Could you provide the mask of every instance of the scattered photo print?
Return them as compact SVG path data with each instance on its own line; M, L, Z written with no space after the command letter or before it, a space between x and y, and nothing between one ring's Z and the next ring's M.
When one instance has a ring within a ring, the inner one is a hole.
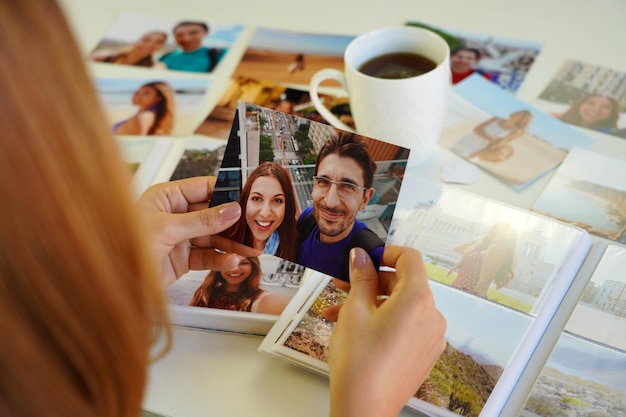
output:
M345 49L354 36L309 33L297 32L266 28L257 28L249 43L247 48L233 75L234 80L240 78L247 79L249 78L277 83L290 83L308 85L313 74L324 68L334 68L343 71L343 55Z
M94 81L96 90L105 109L113 133L122 136L142 136L146 135L165 136L186 136L192 134L199 123L205 106L205 96L210 82L209 78L185 78L149 79L143 78L97 77Z
M170 179L172 181L180 179L201 176L216 176L222 161L225 145L215 149L211 149L207 147L187 147L184 151Z
M201 17L183 18L162 17L123 13L118 18L89 55L89 60L94 62L125 65L138 67L210 74L217 69L219 64L243 32L244 27L240 25L225 25L206 20ZM196 52L183 60L175 56L178 52L191 48ZM184 37L177 37L175 32L184 31ZM189 43L197 41L198 45ZM185 24L177 28L180 23Z
M591 233L626 244L626 161L594 152L583 148L574 148L569 153L531 209L544 214L586 229Z
M149 137L117 137L117 141L121 149L123 158L132 172L135 185L139 194L146 190L152 183L160 168L166 159L174 143L172 139L166 138L160 138L156 139Z
M478 166L515 190L519 192L559 165L573 146L585 147L595 143L594 139L559 121L499 88L479 75L473 75L453 87L449 102L447 117L439 143L466 160Z
M177 138L172 140L173 144L167 158L161 165L157 175L155 177L154 182L163 182L199 176L217 176L222 161L226 146L224 141L216 139L200 137L193 137L191 138Z
M535 103L537 107L550 114L556 118L572 125L626 139L626 76L626 72L573 60L567 60L561 66L548 85L539 96Z
M409 21L407 25L429 29L442 36L447 42L451 51L451 68L453 72L453 81L459 82L472 73L477 73L495 83L508 92L515 93L523 83L525 78L543 47L541 43L526 40L514 39L485 34L462 31L451 28L435 27L418 21Z
M267 81L260 81L248 78L239 77L230 81L230 85L216 106L196 131L196 133L219 138L228 139L239 100L316 121L326 123L322 116L318 113L310 99L308 91L282 85ZM350 111L349 101L347 97L338 97L328 94L320 94L320 98L326 107L343 122L354 129L354 125Z

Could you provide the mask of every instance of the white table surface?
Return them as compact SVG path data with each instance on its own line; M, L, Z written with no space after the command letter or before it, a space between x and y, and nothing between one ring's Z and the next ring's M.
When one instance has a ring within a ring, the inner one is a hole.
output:
M623 47L626 36L626 0L536 0L517 1L505 0L319 0L315 2L268 0L213 1L203 0L107 0L61 0L85 54L93 49L121 12L200 19L210 22L243 24L252 31L255 27L354 35L384 26L401 25L410 20L467 31L543 43L544 47L516 96L531 103L544 89L564 60L570 59L626 71L626 52ZM152 366L145 401L145 408L173 417L208 416L322 416L327 414L329 399L327 379L257 352L261 337L233 335L179 328L174 328L174 346L168 355ZM529 208L549 181L548 175L522 192L514 191L481 171L477 183L461 186L469 191L498 199L523 208ZM412 170L418 175L437 181L442 165L458 157L439 147L430 159ZM590 149L626 160L626 140L590 133L598 140ZM211 107L223 92L213 87L206 107ZM404 409L402 416L416 415ZM221 86L217 78L212 85Z

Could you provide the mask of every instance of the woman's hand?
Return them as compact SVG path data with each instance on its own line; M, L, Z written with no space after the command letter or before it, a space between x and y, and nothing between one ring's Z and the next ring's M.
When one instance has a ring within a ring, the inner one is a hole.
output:
M211 269L226 270L235 268L240 260L240 256L260 256L260 251L216 235L235 223L241 215L241 209L238 203L234 202L208 208L208 204L216 181L215 177L197 177L157 184L146 190L139 199L137 205L140 215L144 218L150 235L149 240L156 261L161 267L161 272L164 285L168 285L190 270L206 270Z
M330 369L331 417L396 416L409 399L417 390L429 373L446 346L444 335L446 328L445 319L436 308L428 283L426 271L420 253L412 248L387 245L383 257L383 265L395 268L395 272L382 271L377 274L370 258L363 249L355 248L350 253L350 290L347 300L343 305L329 308L325 312L326 318L338 320L330 342L329 361Z

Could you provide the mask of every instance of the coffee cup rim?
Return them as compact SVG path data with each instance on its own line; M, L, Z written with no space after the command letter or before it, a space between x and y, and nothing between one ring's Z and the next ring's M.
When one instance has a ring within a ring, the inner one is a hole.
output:
M434 61L436 65L434 69L423 74L412 77L400 79L379 79L386 81L395 82L424 76L434 71L442 65L449 65L450 48L447 42L438 34L428 29L412 26L390 26L376 29L359 35L349 43L344 53L344 64L346 68L350 68L362 76L370 78L377 78L361 72L358 68L367 60L381 55L383 53L374 52L364 55L356 62L354 62L354 49L360 46L361 42L372 41L378 38L383 34L391 31L408 34L409 33L420 33L431 42L439 44L431 47L435 49L440 48L439 56L433 56L434 54L427 53L420 51L421 54ZM405 52L416 52L413 50L405 50L408 48L398 47L385 48L384 53Z

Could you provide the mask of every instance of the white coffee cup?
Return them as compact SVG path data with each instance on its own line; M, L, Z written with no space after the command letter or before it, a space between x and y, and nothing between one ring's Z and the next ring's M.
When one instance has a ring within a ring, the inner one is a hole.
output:
M333 69L323 69L314 74L310 82L310 97L318 112L331 124L336 128L352 131L323 105L318 94L318 88L324 80L332 79L340 83L349 96L351 112L356 128L359 134L386 141L411 149L411 162L420 163L431 155L441 134L446 113L450 84L449 47L443 38L431 31L417 27L401 26L380 29L362 34L350 42L344 54L344 72ZM407 52L416 53L428 58L436 64L435 68L423 74L408 78L393 79L379 78L367 75L359 71L362 64L375 57L396 52Z

